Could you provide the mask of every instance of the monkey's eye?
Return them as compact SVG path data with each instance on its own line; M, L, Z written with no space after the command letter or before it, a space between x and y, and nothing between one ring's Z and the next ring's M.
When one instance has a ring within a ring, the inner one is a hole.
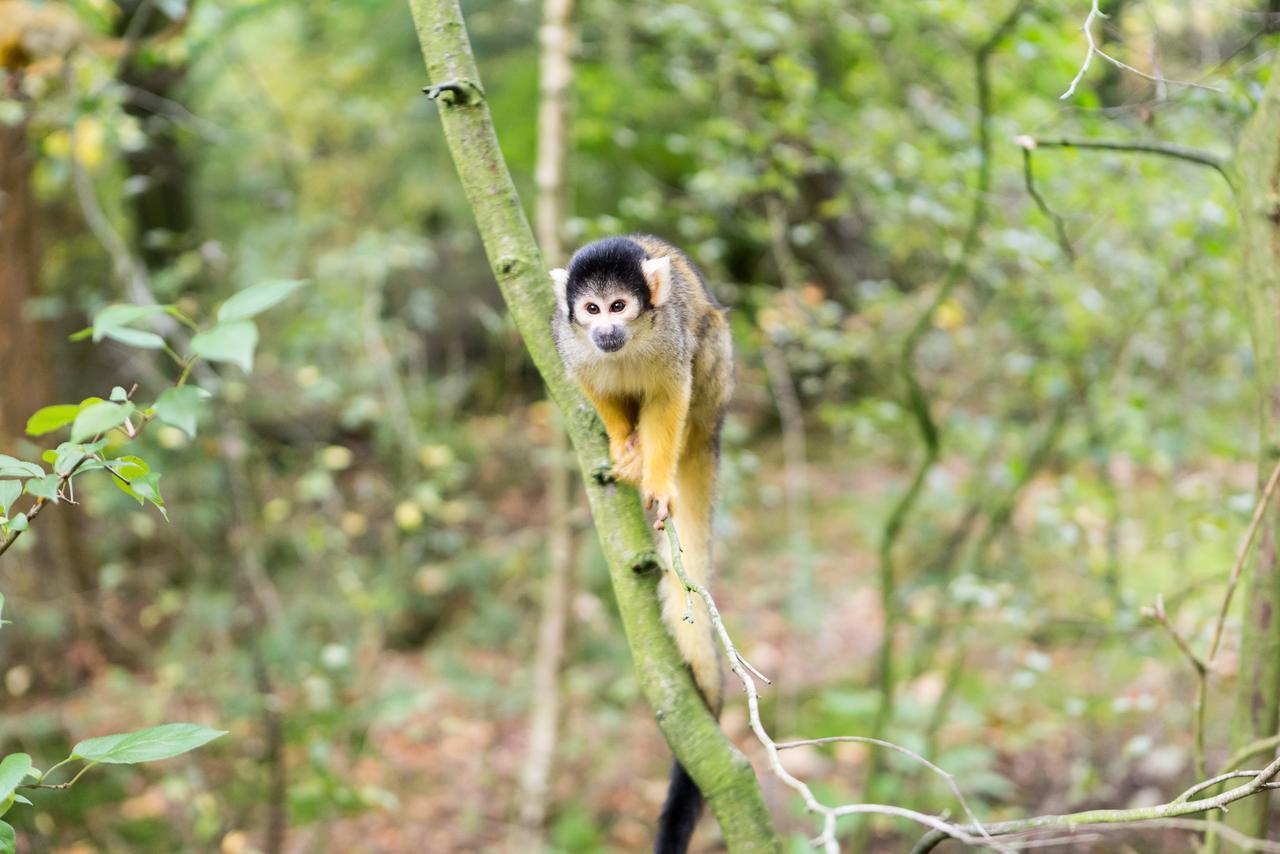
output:
M588 303L585 307L589 314L595 315L600 313L600 307L595 303Z
M615 313L623 311L625 308L625 302L621 300L615 300L610 306L610 311Z

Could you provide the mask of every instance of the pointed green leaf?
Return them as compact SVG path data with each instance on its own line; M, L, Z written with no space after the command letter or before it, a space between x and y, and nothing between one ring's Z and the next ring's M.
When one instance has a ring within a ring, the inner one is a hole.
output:
M128 393L122 386L114 386L111 391L109 400L117 402L123 402L128 400Z
M0 763L0 801L7 801L22 783L32 765L31 757L23 752L7 755Z
M104 332L103 336L127 345L143 349L162 349L166 346L163 337L153 332L125 327L115 327Z
M4 821L0 821L0 854L15 854L16 850L16 835L13 827Z
M5 516L15 500L21 495L23 487L22 482L15 480L0 480L0 516Z
M251 321L236 321L228 323L222 323L193 337L190 344L192 352L197 356L216 362L226 362L238 365L246 372L252 371L254 349L258 339L258 329Z
M80 463L83 458L97 453L108 444L109 439L101 439L92 443L65 442L59 445L56 451L46 451L42 458L53 464L54 472L59 475L64 475L70 472L73 467L79 465L75 472L79 473L98 467L93 460Z
M119 426L132 414L134 407L131 403L119 404L108 400L90 405L80 412L73 424L71 436L72 442L77 442L108 431Z
M45 474L44 470L37 464L6 455L0 453L0 477L39 477Z
M163 422L179 429L191 437L196 436L197 420L202 405L203 391L195 386L182 386L168 389L160 395L155 404L156 416Z
M26 492L35 497L57 502L60 478L56 475L47 475L41 478L29 480L26 485Z
M29 806L33 805L31 801L27 798L19 794L14 794L14 802L17 803Z
M79 405L69 404L48 406L38 410L29 418L26 427L27 434L33 436L40 436L58 429L73 422L80 409Z
M253 285L234 294L219 309L217 315L219 323L226 323L251 318L271 308L289 297L295 290L308 284L307 280L273 280Z
M113 475L112 482L120 489L142 505L147 499L133 488L133 483L138 482L150 472L148 464L140 458L135 456L125 456L109 460L106 467Z
M108 336L115 337L112 333L152 316L166 312L167 307L162 305L147 305L117 304L108 306L95 315L92 330L93 341L97 342Z
M82 741L73 748L72 757L86 761L107 764L132 764L169 758L197 748L227 733L199 725L186 723L172 723L158 726L130 733L103 736Z

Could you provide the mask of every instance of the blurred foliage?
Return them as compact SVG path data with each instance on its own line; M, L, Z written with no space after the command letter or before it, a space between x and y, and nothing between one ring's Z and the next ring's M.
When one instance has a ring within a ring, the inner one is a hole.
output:
M8 602L0 653L5 695L0 744L40 756L84 734L200 714L232 733L187 760L77 788L14 817L28 850L269 850L271 816L286 818L293 850L495 848L507 843L548 510L542 498L555 421L500 302L443 145L406 6L382 0L320 5L278 0L195 3L134 2L0 2L0 51L7 74L0 121L27 128L39 205L40 292L25 311L67 336L114 304L139 300L87 221L95 204L145 269L152 296L190 315L255 283L309 279L312 285L266 317L252 376L218 365L201 384L217 395L197 437L171 425L139 436L135 453L163 472L169 525L105 484L87 479L75 495L94 588ZM1186 162L1042 149L1034 158L1038 189L1065 222L1074 262L1025 190L1017 134L1163 139L1226 153L1259 95L1269 42L1259 7L1112 0L1102 36L1127 62L1221 90L1156 85L1097 61L1074 99L1057 100L1082 60L1084 4L1033 3L992 57L993 214L919 350L917 370L945 432L943 451L898 547L908 621L895 741L930 753L989 816L1132 800L1188 781L1190 675L1169 640L1137 616L1159 591L1185 634L1203 639L1252 500L1256 434L1233 202L1219 176ZM901 343L959 253L978 162L973 54L1013 2L582 1L574 89L570 242L641 229L684 245L733 314L740 390L726 433L721 602L743 651L779 684L765 710L778 738L866 732L874 718L875 548L885 516L921 453L896 370ZM638 695L589 526L575 515L581 559L550 844L563 851L641 849L661 795L664 755ZM527 202L533 197L538 6L477 0L465 8L503 148ZM79 400L118 383L153 401L172 381L164 355L58 341L44 357L58 367L58 400ZM807 415L810 543L787 536L777 410L762 364L765 347L779 350ZM868 756L857 746L797 754L797 764L850 797ZM946 788L891 759L894 802L930 811L946 807ZM79 635L66 602L86 600L108 648ZM1209 743L1219 744L1225 702L1213 701ZM797 811L783 823L799 840L811 830ZM0 450L33 461L47 444ZM732 708L725 727L749 742ZM884 851L903 843L883 826ZM0 559L0 590L15 572Z

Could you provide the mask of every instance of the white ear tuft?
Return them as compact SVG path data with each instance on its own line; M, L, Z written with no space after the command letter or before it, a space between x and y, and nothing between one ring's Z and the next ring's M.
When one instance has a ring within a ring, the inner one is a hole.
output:
M558 268L550 271L550 276L553 282L555 289L555 293L558 306L562 310L566 307L568 274L566 270L562 268Z
M670 296L671 288L671 264L669 255L660 257L648 259L642 262L642 271L650 290L651 302L654 307L659 307L665 303Z

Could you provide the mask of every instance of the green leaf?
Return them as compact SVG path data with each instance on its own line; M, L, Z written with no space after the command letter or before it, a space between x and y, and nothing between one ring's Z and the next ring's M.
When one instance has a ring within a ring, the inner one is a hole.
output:
M25 513L20 513L10 519L8 524L11 531L20 533L29 529L29 521Z
M103 337L109 338L130 346L143 349L162 349L166 346L163 337L153 332L125 327L116 327L103 332Z
M0 453L0 477L39 477L45 474L44 470L37 464L6 455Z
M71 442L65 442L59 445L56 451L46 451L42 458L52 463L56 474L64 475L70 472L73 467L80 465L76 470L77 474L102 467L97 460L90 460L80 463L83 458L96 453L108 444L108 439L101 439L95 442L86 444Z
M15 854L16 850L16 835L12 826L5 822L0 821L0 854Z
M72 752L72 758L103 764L132 764L169 758L197 748L227 733L199 725L186 723L172 723L129 733L103 736L82 741L75 746Z
M121 404L109 401L104 401L88 406L78 414L72 426L71 441L76 442L106 432L122 424L135 411L132 403Z
M110 396L110 401L123 402L128 400L128 392L122 387L118 386L114 386L111 391Z
M140 483L142 479L150 473L149 465L141 458L134 456L124 456L115 459L109 460L106 467L113 475L112 482L121 490L141 504L145 503L148 498L135 490L133 484Z
M190 344L192 352L196 355L214 362L226 362L238 365L246 372L251 372L254 352L258 338L258 329L251 321L236 321L228 323L222 323L193 337Z
M92 338L96 343L106 337L115 337L120 330L147 318L167 311L167 305L147 305L118 304L108 306L95 314L92 330Z
M198 415L200 411L203 398L203 390L193 386L182 386L168 389L160 395L155 404L156 416L163 422L179 429L192 438L196 435Z
M286 299L296 290L308 284L307 280L272 280L248 287L232 295L218 310L217 318L220 323L243 320L253 317L271 308Z
M0 516L5 516L15 500L21 495L23 487L22 482L15 480L0 480Z
M26 492L35 497L57 502L60 478L56 475L47 475L41 478L29 480L26 485Z
M72 423L80 410L80 406L71 404L48 406L38 410L29 418L26 427L26 434L33 436L40 436L58 429Z
M6 756L0 763L0 801L8 801L22 783L27 775L28 770L33 766L30 756L24 753L17 753Z
M31 801L27 798L19 794L14 794L14 802L17 803L29 806L33 805Z

